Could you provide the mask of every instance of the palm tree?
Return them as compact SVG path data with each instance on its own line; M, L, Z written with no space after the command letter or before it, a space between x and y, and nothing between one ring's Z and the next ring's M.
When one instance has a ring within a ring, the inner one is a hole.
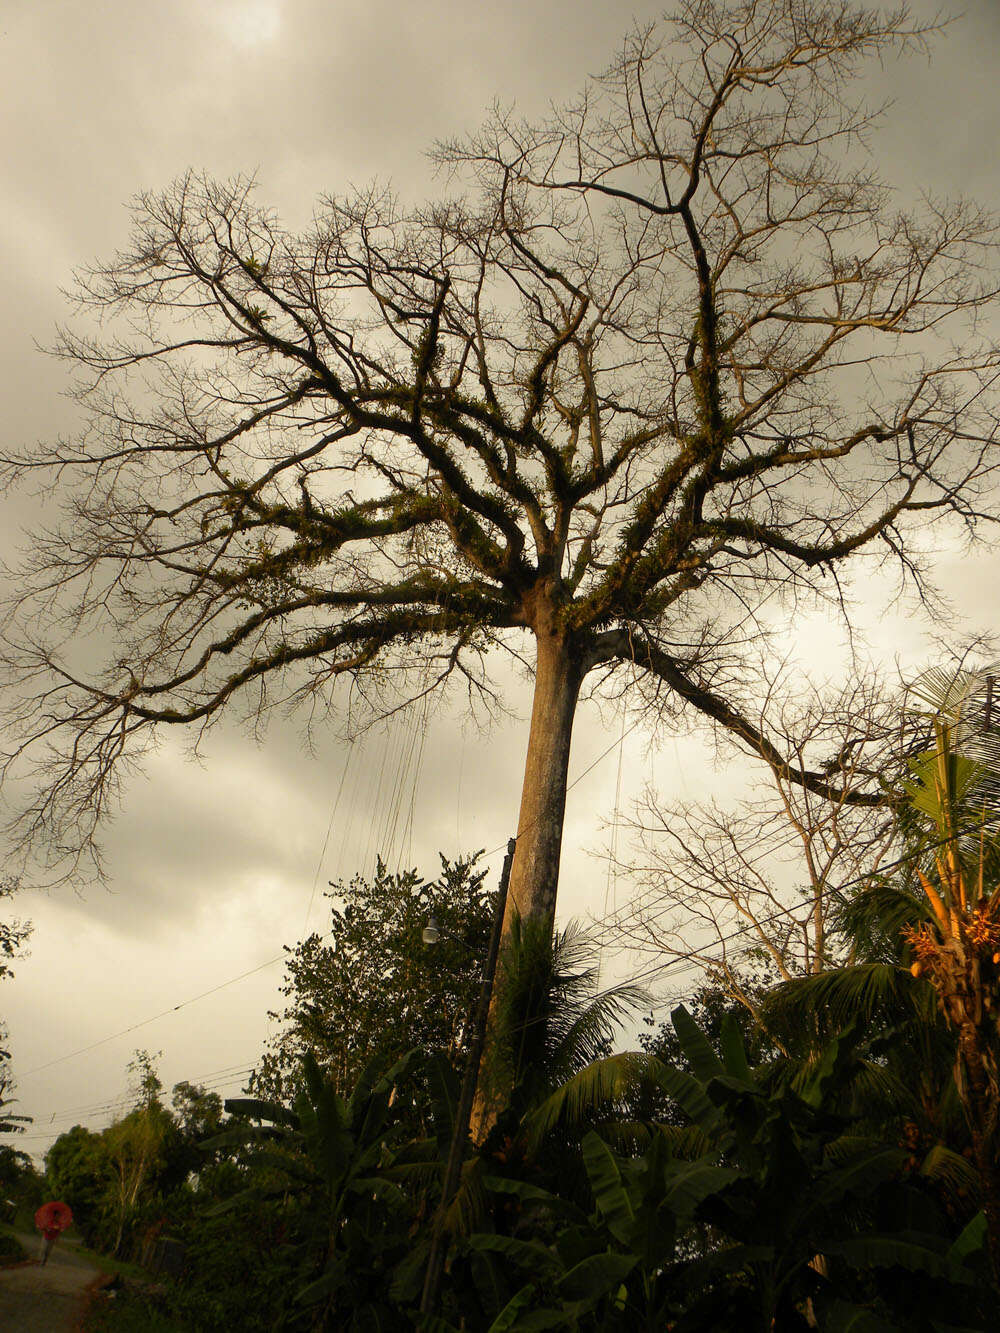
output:
M1000 838L996 835L1000 808L1000 736L993 726L994 671L964 672L957 676L929 673L915 686L915 695L930 707L933 746L909 760L913 778L906 788L923 845L924 863L915 870L928 910L923 920L904 928L903 935L913 954L912 974L927 979L935 992L940 1010L956 1037L955 1079L969 1125L975 1164L980 1175L994 1277L1000 1280L1000 1175L996 1160L1000 1098Z
M834 1030L853 1016L879 1017L894 1038L882 1068L871 1071L882 1082L883 1106L892 1104L954 1140L956 1100L964 1115L986 1219L993 1276L1000 1281L1000 1175L996 1162L1000 1108L1000 714L995 697L996 669L927 672L911 688L910 713L923 724L923 741L907 761L910 775L897 813L907 866L895 879L872 881L840 909L836 924L850 945L851 964L778 987L765 1006L765 1020L791 1025L807 1011L818 1029ZM955 1181L962 1174L956 1158L941 1143L933 1158Z
M607 1104L607 1088L601 1073L614 1039L630 1015L649 1005L648 994L639 986L627 982L599 990L595 944L582 927L573 922L552 934L547 923L515 917L501 962L492 1022L493 1038L481 1078L483 1100L497 1124L489 1131L493 1141L518 1138L525 1147L533 1137L524 1133L534 1110L565 1085L573 1084L573 1119L580 1120Z

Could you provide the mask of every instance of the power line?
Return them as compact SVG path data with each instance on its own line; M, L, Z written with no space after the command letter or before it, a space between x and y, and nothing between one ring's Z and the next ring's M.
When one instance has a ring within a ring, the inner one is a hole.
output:
M282 953L179 1003L80 1048L18 1074L18 1081L23 1078L42 1071L95 1049L163 1018L222 990L283 960L285 956L284 949Z
M39 1116L32 1121L36 1128L25 1133L10 1132L12 1136L8 1146L16 1146L18 1140L52 1139L67 1131L60 1127L53 1133L52 1126L57 1124L62 1127L68 1120L98 1119L131 1109L134 1105L133 1094L127 1093L121 1096L86 1113L70 1110L59 1111L43 1121ZM253 1065L229 1071L226 1076L213 1079L205 1076L197 1080L187 1080L203 1092L217 1092L233 1085L246 1083L245 1075L252 1073Z
M327 851L336 815L344 788L347 775L354 753L354 744L352 741L349 746L330 814L323 845L319 856L303 925L303 937L307 930L324 858Z
M622 931L639 926L649 926L675 907L675 903L669 902L650 916L644 916L645 906L649 900L663 895L662 886L648 883L645 888L639 888L622 913L612 912L593 919L592 924L595 929L603 928L602 934L606 936L614 929ZM752 857L740 853L740 864L746 870L755 872L769 859L780 853L788 844L788 829L776 822L773 827L764 833L756 836L757 855ZM811 911L816 900L810 896L797 906ZM870 876L879 872L877 866L865 873Z
M46 1124L75 1117L93 1117L118 1109L130 1103L135 1095L126 1088L115 1096L90 1103L62 1108L52 1113L45 1120ZM189 1083L193 1086L211 1090L213 1083L229 1081L252 1071L253 1065L240 1064L212 1070L182 1081Z
M40 1072L90 1051L148 1025L222 990L281 961L285 955L284 949L281 954L181 1002L85 1046L18 1074L19 1080ZM646 719L640 714L629 727L623 728L619 738L608 746L566 785L567 793L580 783L614 751L623 747L625 739L642 725ZM507 840L483 854L483 860L488 861L500 852L506 850ZM518 831L517 837L521 837L539 821L535 818Z
M676 957L668 962L655 964L628 979L631 984L635 984L655 975L661 976L665 973L680 967L684 972L696 969L704 970L707 962L685 957ZM946 845L951 841L951 835L937 841L903 854L895 860L884 864L876 873L883 875L893 870L901 868L921 855ZM844 893L872 878L871 871L858 875L853 879L831 887L815 899L820 901ZM166 1010L143 1021L148 1023L198 1000L231 983L227 982L186 1001L170 1010ZM719 937L718 944L724 944L749 933L757 928L755 923L750 923ZM779 909L760 918L759 922L768 923L799 910L800 903L792 906ZM32 1073L91 1049L122 1034L119 1033L67 1055L29 1072ZM1000 823L1000 815L979 821L977 830ZM231 980L238 980L271 964L262 964L261 966ZM45 1133L16 1135L21 1139L37 1137L46 1137ZM136 1024L131 1028L122 1030L126 1033L143 1024ZM232 1079L223 1080L223 1083L237 1081L235 1074ZM248 1067L244 1072L249 1072L252 1067ZM585 776L589 769L579 776ZM117 1101L108 1105L116 1105Z
M142 1028L224 989L283 960L287 948L282 953L254 967L227 979L200 993L89 1044L20 1073L18 1079L22 1079L89 1052ZM566 785L566 793L572 790L616 749L621 753L624 742L645 720L641 713L627 729L624 724L619 738L608 746L589 764ZM320 860L320 864L325 853L349 762L349 756L334 803ZM773 590L728 633L733 633L757 613L777 590ZM376 801L381 795L384 770L387 758L386 747L383 751L379 768ZM507 839L482 856L487 861L506 849ZM517 836L521 837L538 822L539 816L518 830ZM406 769L410 766L414 738L411 734L410 754L406 763ZM307 919L311 908L316 885L315 880L307 911ZM329 932L320 938L331 938ZM418 757L417 772L420 761Z
M880 876L902 867L915 860L921 855L947 845L953 839L951 835L916 849L882 866L874 873ZM656 974L662 974L681 964L688 969L695 968L705 969L705 963L693 958L679 956L663 964L656 964L629 979L634 983ZM865 872L848 881L831 887L815 897L814 901L822 901L856 887L873 878L873 872ZM717 938L717 943L723 945L758 928L756 923L749 923ZM781 908L758 919L763 923L768 923L799 910L802 904ZM1000 814L981 821L976 827L976 831L1000 822Z

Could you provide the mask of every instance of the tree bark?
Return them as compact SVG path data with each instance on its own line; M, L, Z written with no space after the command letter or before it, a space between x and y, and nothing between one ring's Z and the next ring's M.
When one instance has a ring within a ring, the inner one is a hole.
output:
M565 633L543 625L536 633L537 650L535 686L517 832L517 840L504 925L504 941L509 937L512 917L554 920L572 730L584 669L581 655Z
M507 1034L499 1030L498 1001L503 992L505 951L515 917L545 921L550 930L554 922L572 731L580 687L588 666L581 652L567 633L552 626L552 618L536 629L537 652L534 696L516 841L503 924L497 982L490 1005L486 1056L471 1115L470 1136L477 1145L487 1137L512 1090Z
M994 1282L1000 1284L1000 1173L997 1168L995 1151L997 1110L997 1099L987 1069L976 1024L967 1019L959 1027L958 1038L960 1069L958 1083L961 1092L965 1083L964 1096L972 1139L973 1155L980 1180L987 1235L987 1249Z

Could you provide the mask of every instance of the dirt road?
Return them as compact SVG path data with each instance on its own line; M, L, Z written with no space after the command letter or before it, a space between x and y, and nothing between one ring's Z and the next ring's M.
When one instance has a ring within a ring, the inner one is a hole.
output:
M72 1245L61 1240L53 1247L47 1266L41 1267L34 1262L9 1269L0 1269L0 1333L76 1333L84 1304L84 1289L99 1275L99 1271L78 1255ZM19 1239L33 1258L38 1254L38 1237L21 1235Z

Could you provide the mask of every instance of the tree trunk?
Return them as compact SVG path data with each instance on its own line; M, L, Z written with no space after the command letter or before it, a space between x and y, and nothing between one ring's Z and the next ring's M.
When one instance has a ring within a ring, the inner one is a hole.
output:
M497 981L491 1002L483 1072L476 1091L470 1123L470 1136L474 1143L482 1143L510 1095L513 1077L507 1035L499 1030L497 1015L504 982L504 953L515 917L544 921L551 930L555 913L572 728L585 665L566 633L536 628L537 651L534 695L516 842L503 925Z
M967 1019L959 1028L958 1039L960 1068L958 1083L965 1104L971 1132L974 1160L980 1180L987 1233L987 1248L994 1282L1000 1283L1000 1173L997 1168L995 1149L997 1112L997 1098L989 1077L980 1042L980 1034L975 1024Z
M515 850L504 928L504 941L509 937L511 921L515 913L522 917L554 921L572 730L583 674L582 662L566 635L544 630L537 633L536 677Z

